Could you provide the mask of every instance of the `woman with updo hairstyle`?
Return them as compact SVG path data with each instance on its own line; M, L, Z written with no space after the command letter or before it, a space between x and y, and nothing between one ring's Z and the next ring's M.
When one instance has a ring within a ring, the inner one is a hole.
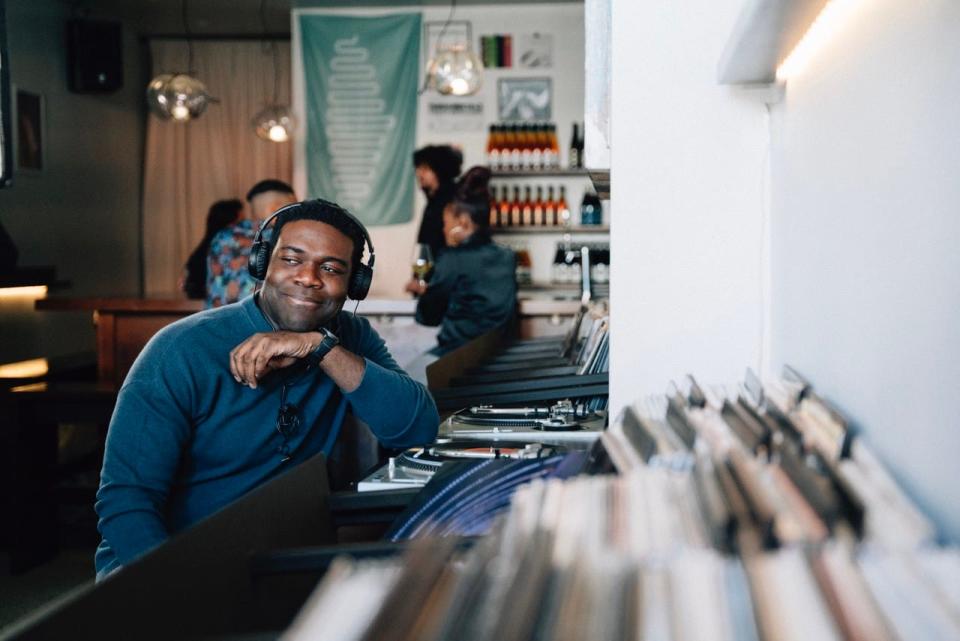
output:
M472 167L457 183L452 200L443 210L443 232L447 250L438 258L432 275L426 287L413 280L406 290L419 295L416 317L417 322L429 326L440 325L436 354L446 353L487 332L510 321L515 311L517 287L515 275L516 261L513 251L492 242L489 230L489 212L492 198L489 187L491 173L486 167Z

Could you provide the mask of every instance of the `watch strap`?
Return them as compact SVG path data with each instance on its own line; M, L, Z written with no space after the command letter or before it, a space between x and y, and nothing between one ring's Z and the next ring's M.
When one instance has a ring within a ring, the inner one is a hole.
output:
M339 338L333 332L326 328L320 328L319 331L325 336L320 343L307 357L312 364L318 365L333 348L340 344Z

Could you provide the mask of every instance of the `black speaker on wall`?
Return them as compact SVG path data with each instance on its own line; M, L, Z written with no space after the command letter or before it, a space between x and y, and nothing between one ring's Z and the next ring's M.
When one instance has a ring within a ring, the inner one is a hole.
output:
M67 26L68 78L69 91L78 93L115 91L123 86L122 43L122 32L121 23L112 21L99 21L83 19L69 20Z

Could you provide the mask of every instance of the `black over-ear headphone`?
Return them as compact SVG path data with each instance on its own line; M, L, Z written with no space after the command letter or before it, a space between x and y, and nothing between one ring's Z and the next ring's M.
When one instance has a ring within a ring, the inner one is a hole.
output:
M369 253L369 258L366 264L361 261L355 266L350 281L347 294L350 299L357 301L363 300L367 295L372 282L375 253L374 247L365 226L352 214L337 204L317 198L318 203L333 210L353 222L361 231ZM265 279L273 247L270 240L263 240L263 233L272 221L285 212L301 207L303 203L295 203L283 207L275 212L260 224L254 239L249 256L248 269L251 276L261 281Z

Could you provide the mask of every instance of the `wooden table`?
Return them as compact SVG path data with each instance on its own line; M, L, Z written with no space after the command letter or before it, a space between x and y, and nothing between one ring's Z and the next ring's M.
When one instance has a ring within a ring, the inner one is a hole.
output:
M202 309L203 301L180 298L103 298L49 298L37 300L35 306L38 311L76 311L87 310L93 313L96 335L99 380L119 388L134 361L148 340L160 329L177 320Z

